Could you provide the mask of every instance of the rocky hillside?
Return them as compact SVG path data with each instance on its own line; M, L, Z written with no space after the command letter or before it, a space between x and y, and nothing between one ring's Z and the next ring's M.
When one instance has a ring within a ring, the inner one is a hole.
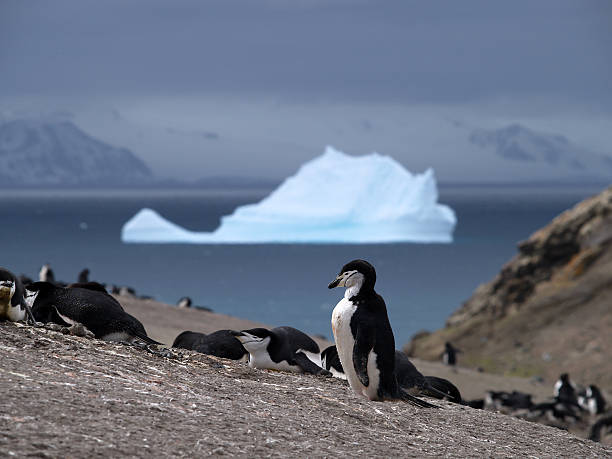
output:
M567 432L505 416L439 401L440 409L421 409L399 402L370 402L353 394L342 380L251 369L243 364L190 352L164 357L133 347L65 335L45 329L0 322L0 418L2 422L0 452L10 457L197 457L226 455L252 457L344 457L348 456L411 457L443 456L448 457L484 456L491 457L604 457L612 454L610 447L575 437Z
M462 365L482 368L487 371L525 376L542 376L552 382L561 372L569 372L576 382L584 384L595 383L610 391L612 387L612 364L609 357L612 346L612 187L600 194L584 201L557 217L549 224L518 245L518 254L506 264L495 278L477 288L472 297L450 316L444 328L433 333L419 333L406 348L411 355L432 360L439 359L445 341L450 341L464 352L458 356Z
M68 121L28 120L11 120L0 125L0 187L5 188L41 187L58 186L68 187L89 186L107 187L141 185L151 181L152 175L147 165L127 149L114 147L90 136Z

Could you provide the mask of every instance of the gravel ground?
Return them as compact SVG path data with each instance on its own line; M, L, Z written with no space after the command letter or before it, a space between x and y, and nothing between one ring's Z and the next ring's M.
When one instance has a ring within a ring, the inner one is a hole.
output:
M257 457L276 456L324 457L330 456L565 457L612 457L612 449L556 429L502 415L436 401L441 409L421 409L399 402L370 402L354 395L342 380L249 369L246 365L189 352L168 359L134 347L65 335L45 329L0 322L0 426L0 455L23 457L146 457L219 456L224 455Z

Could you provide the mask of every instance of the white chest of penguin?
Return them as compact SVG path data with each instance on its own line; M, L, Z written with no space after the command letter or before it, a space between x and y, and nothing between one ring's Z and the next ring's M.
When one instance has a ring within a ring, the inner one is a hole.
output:
M351 328L351 320L357 308L358 307L345 297L337 304L332 313L332 328L339 358L350 386L355 392L372 400L378 399L379 372L375 365L376 359L376 354L371 350L368 360L367 370L370 381L368 387L364 386L358 377L355 370L353 362L353 352L355 341Z

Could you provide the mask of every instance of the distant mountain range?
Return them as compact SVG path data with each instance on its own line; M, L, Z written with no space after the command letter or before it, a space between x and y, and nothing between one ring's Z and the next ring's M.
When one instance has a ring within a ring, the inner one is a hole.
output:
M17 188L32 187L96 187L141 186L152 182L153 176L148 166L129 150L112 146L90 136L69 121L14 120L0 124L0 186Z
M580 176L591 175L612 177L612 157L591 152L571 142L565 136L538 132L534 131L518 124L513 124L502 128L489 130L483 129L472 130L468 140L476 146L511 163L523 163L526 167L539 168L546 167L565 172L569 178L573 175Z
M209 177L187 182L176 179L155 177L145 162L128 149L112 146L85 133L70 120L36 119L16 119L0 123L0 188L124 188L273 189L282 181L252 177ZM431 166L443 168L458 161L471 165L460 184L487 183L491 185L527 183L552 185L576 183L609 182L612 178L612 157L592 152L573 143L563 136L535 131L517 124L497 129L472 129L462 132L448 155L439 157L437 165L433 157ZM507 171L508 182L499 181L499 171ZM497 179L487 180L493 170L497 173ZM450 154L461 155L452 158Z

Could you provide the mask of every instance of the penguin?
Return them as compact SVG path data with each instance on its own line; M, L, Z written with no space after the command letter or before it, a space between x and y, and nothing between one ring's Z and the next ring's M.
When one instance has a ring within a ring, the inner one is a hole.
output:
M25 291L21 280L8 270L4 268L0 268L0 320L23 321L35 323L34 317L30 307L26 302L24 295Z
M454 347L448 340L445 344L445 349L442 355L442 359L444 364L451 366L456 365L457 361L457 353L463 352L458 349Z
M594 415L603 413L605 410L606 402L598 387L594 385L590 385L578 395L578 404L585 410Z
M175 339L172 345L173 348L178 348L196 351L205 354L234 360L247 361L249 354L238 339L232 334L236 332L232 330L219 330L207 335L203 333L189 331L185 331L179 334Z
M347 378L342 367L338 354L337 350L336 345L331 345L321 352L321 367L331 372L334 377L346 380Z
M401 351L395 350L395 370L398 383L400 387L415 395L423 394L431 396L438 399L447 398L451 401L456 403L463 404L462 399L459 391L456 386L446 379L433 376L423 376L409 359L407 355ZM325 349L321 354L322 367L331 372L333 376L343 379L347 379L339 359L336 346L332 345Z
M240 331L236 331L232 333L241 343L249 354L249 364L250 368L271 369L297 373L307 373L324 376L331 376L331 373L320 366L320 349L314 340L304 333L292 327L282 326L270 330L263 328L257 328Z
M178 303L177 301L177 306L180 308L189 308L192 306L192 302L191 298L186 296L179 299Z
M75 327L81 326L93 334L96 338L111 341L133 342L137 339L149 344L162 344L148 337L142 323L137 319L126 312L116 299L107 293L95 289L78 287L72 288L59 287L47 282L37 282L26 286L26 301L31 308L34 316L37 321Z
M54 273L50 266L50 264L46 263L41 268L39 272L39 280L40 282L44 282L55 283L55 278Z
M462 404L462 398L460 392L456 386L446 379L434 376L424 376L415 366L410 360L406 354L396 349L395 354L395 370L399 386L404 389L414 393L414 395L423 394L439 399L446 398L453 402Z
M612 434L612 414L608 414L607 416L602 417L596 422L591 426L589 434L589 439L596 442L602 442L602 436Z
M88 268L85 268L79 273L77 282L83 284L81 283L85 283L89 282L89 274L90 272Z
M576 394L576 388L569 378L568 373L562 373L554 386L554 396L556 401L567 404L578 406L578 402Z
M353 260L344 266L336 278L329 284L327 288L346 287L344 297L336 306L332 313L332 327L339 358L350 385L354 392L371 400L402 400L421 407L433 407L435 406L409 394L399 387L395 371L395 341L388 317L385 303L382 297L375 292L376 273L374 267L365 260Z

